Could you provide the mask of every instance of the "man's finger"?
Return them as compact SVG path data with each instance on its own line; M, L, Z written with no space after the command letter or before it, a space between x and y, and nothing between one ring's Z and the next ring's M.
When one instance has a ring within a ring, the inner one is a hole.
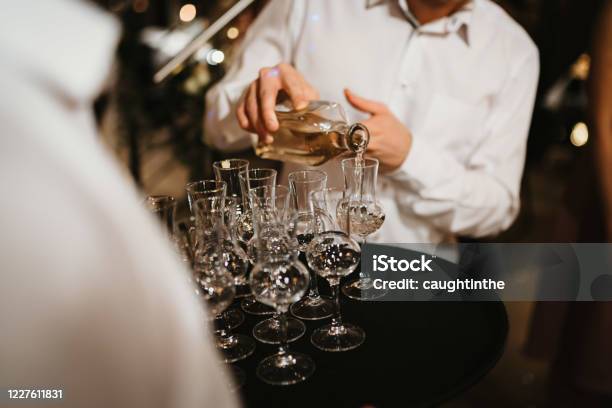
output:
M261 110L262 119L268 132L275 132L278 128L278 123L275 111L276 101L278 93L281 87L281 83L278 77L278 68L273 68L260 71L259 86L259 102Z
M246 113L250 123L250 127L255 130L255 132L259 134L260 137L264 135L266 131L262 131L260 123L258 102L257 99L257 93L256 84L254 81L251 85L245 101L246 105Z
M361 111L366 112L372 114L378 114L387 112L387 108L385 104L363 98L355 94L351 91L347 89L344 90L346 99L352 106Z
M304 109L307 105L309 103L304 90L305 86L305 82L301 76L291 65L285 64L279 64L278 69L280 74L280 78L282 82L282 89L286 92L290 99L295 110L296 109Z
M308 100L304 91L303 84L299 81L292 78L284 80L284 89L287 94L291 100L294 109L299 110L305 108L308 104Z
M245 108L245 103L246 93L242 100L238 105L236 111L236 116L238 121L241 128L245 130L249 130L249 121L246 115Z

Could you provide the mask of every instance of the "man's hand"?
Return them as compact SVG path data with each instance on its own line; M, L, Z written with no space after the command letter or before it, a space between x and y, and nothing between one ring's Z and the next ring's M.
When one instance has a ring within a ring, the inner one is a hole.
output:
M389 172L395 170L400 167L408 155L410 151L412 143L412 137L411 133L394 115L385 104L365 99L356 95L347 89L345 89L345 94L346 98L351 105L357 109L371 114L370 118L362 122L370 130L370 140L366 154L378 159L380 163L381 172Z
M289 97L295 109L303 109L310 101L320 98L317 90L312 87L295 68L288 64L282 63L276 66L260 69L258 78L249 85L238 104L236 115L242 129L258 134L260 143L269 143L273 140L270 134L278 130L278 123L275 112L277 97L280 91L284 91Z

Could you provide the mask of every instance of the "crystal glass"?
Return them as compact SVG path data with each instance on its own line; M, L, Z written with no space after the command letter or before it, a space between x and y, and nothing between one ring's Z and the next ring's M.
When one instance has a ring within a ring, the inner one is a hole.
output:
M345 198L337 209L337 219L343 229L360 240L362 245L366 243L366 238L381 227L385 219L384 211L376 198L376 188L379 162L375 159L367 158L362 159L354 158L348 158L341 161L345 184ZM350 298L358 300L369 300L379 298L385 295L386 291L374 289L373 281L367 273L360 271L358 279L346 283L342 288L343 293Z
M311 192L326 188L327 174L318 170L305 170L290 173L288 177L292 196L293 213L291 222L293 233L298 240L300 252L304 252L317 231L316 217L310 199ZM316 273L312 273L308 294L298 302L291 306L291 313L298 318L308 320L317 320L326 318L332 315L334 307L331 299L319 295Z
M243 205L248 206L249 189L263 186L267 186L273 189L276 183L277 171L273 169L265 168L255 168L239 174L239 180L243 198ZM240 239L246 243L250 240L253 234L252 213L248 208L238 222L237 226Z
M289 350L287 339L287 313L290 304L301 298L308 288L309 282L309 273L307 269L300 261L293 257L285 257L275 258L271 257L264 261L258 263L253 270L250 277L250 283L253 293L257 300L274 308L279 313L281 338L278 352L262 360L257 366L256 373L261 380L269 384L278 385L289 385L303 381L312 375L315 369L315 364L309 356Z
M253 214L255 234L249 243L249 251L256 263L270 257L282 257L286 256L296 258L298 253L297 244L288 233L286 222L287 210L289 203L289 189L284 186L276 186L274 190L266 186L254 188L250 192L250 198ZM253 329L253 336L261 342L271 344L279 344L284 334L287 342L295 341L304 335L306 327L299 319L284 317L286 324L286 333L281 333L281 314L277 312L272 317L258 323Z
M196 281L203 295L212 306L212 312L216 319L217 346L221 352L226 363L230 363L241 360L252 354L255 348L255 341L246 335L233 334L227 322L227 318L224 312L231 304L235 295L234 277L231 269L233 265L225 259L224 234L220 232L211 236L216 237L210 240L216 242L217 255L210 259L196 260L196 272L198 277ZM224 230L223 221L223 208L211 212L210 216L214 221L213 225L216 231ZM209 208L211 198L199 198L194 204L196 211L196 217L202 217L203 208ZM223 297L217 296L215 291L227 291L231 289L231 299L227 300Z
M226 213L223 207L215 208L215 200L208 198L200 198L194 204L195 210L196 224L205 226L214 225L214 231L200 233L201 238L197 244L194 256L194 266L200 269L211 269L214 263L219 262L231 273L236 287L246 285L246 276L249 265L249 261L247 256L243 249L239 246L235 237L231 232L231 228L233 216L230 210L230 220L226 220ZM230 199L230 204L234 203Z
M215 331L216 337L216 345L222 354L223 358L226 363L230 363L241 360L251 355L255 349L255 341L247 336L237 334L233 334L223 318L224 312L231 304L234 298L235 292L233 278L227 270L217 263L214 269L201 273L196 281L198 288L199 294L207 301L209 314L215 319L215 325L219 328Z
M222 242L222 247L226 250L221 252L221 258L227 260L226 264L235 278L244 279L248 265L244 262L246 255L227 241L227 232L221 218L219 216L224 213L224 207L226 199L227 184L223 181L211 180L202 180L189 183L186 186L188 200L194 223L194 234L192 238L193 248L193 266L196 277L203 271L210 270L213 266L211 261L215 260L218 254L215 250L217 243ZM238 308L230 308L223 313L224 327L235 328L244 322L244 315ZM219 241L220 237L224 240Z
M191 248L181 227L181 223L176 221L176 212L177 202L174 196L167 195L151 195L146 198L145 203L148 210L160 220L167 237L170 241L173 249L185 264L191 266L192 258Z
M268 187L273 190L276 183L277 171L273 169L265 168L258 168L239 173L239 181L242 194L244 199L243 204L246 208L244 213L237 222L238 238L247 245L254 233L253 227L252 212L249 201L249 192L251 188ZM274 313L274 309L257 301L253 296L248 296L242 300L241 305L242 310L249 314L256 315L270 315Z
M193 268L193 263L195 246L192 234L193 234L196 228L192 228L188 220L182 220L177 222L175 231L176 233L176 240L180 255L182 260L189 268Z
M239 175L248 171L249 169L249 163L247 160L239 159L228 159L224 160L213 162L213 167L216 180L225 182L227 186L226 196L240 198L240 205L243 205L243 200L247 199L243 195L240 183Z
M248 211L248 195L243 194L239 174L248 172L249 168L249 161L241 159L226 159L212 163L216 180L225 182L227 186L226 197L233 200L231 204L227 202L225 207L226 211L234 211L234 227L237 231L232 231L240 241L241 238L238 233L238 227Z
M172 237L174 236L175 228L174 224L177 204L175 197L168 195L151 195L146 198L145 203L147 209L157 217L161 222L168 236Z
M194 209L193 206L195 201L201 198L213 198L218 201L222 201L226 198L227 185L224 181L212 180L201 180L192 182L186 184L185 190L186 189L189 207L193 214ZM223 204L216 202L218 206Z
M337 211L344 198L344 190L327 188L323 190L312 193L313 206L318 209L321 216L321 231L313 238L306 252L307 260L309 267L328 281L332 290L335 308L331 323L317 329L311 334L311 341L314 346L322 350L335 352L351 350L361 345L365 339L365 333L360 327L342 321L340 306L340 279L354 271L359 263L361 250L358 243L345 232L340 229L336 221Z
M250 288L248 284L247 273L249 266L249 259L246 250L246 245L238 239L237 219L242 216L241 209L242 205L238 203L239 198L235 197L226 197L224 204L224 225L227 232L227 238L226 247L230 247L229 242L231 242L231 248L233 248L233 253L239 258L244 270L239 273L234 274L236 289L236 298L241 298L251 296Z
M270 253L276 254L294 252L297 256L297 241L289 235L287 225L287 210L289 198L289 192L287 188L283 186L276 186L274 189L267 186L252 188L249 193L250 199L250 204L253 214L254 235L249 242L247 246L247 253L252 264L256 264L261 256L265 256L265 253ZM260 251L266 251L261 254Z

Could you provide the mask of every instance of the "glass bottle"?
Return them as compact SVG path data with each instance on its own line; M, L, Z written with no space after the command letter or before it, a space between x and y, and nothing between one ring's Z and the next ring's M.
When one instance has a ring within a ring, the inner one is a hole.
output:
M361 123L348 124L345 112L338 103L323 101L311 101L303 110L293 110L289 105L283 104L276 106L276 113L279 123L279 130L273 134L273 142L269 144L259 144L255 149L256 154L265 159L269 159L292 162L305 165L317 166L345 152L363 153L367 147L370 137L368 129Z

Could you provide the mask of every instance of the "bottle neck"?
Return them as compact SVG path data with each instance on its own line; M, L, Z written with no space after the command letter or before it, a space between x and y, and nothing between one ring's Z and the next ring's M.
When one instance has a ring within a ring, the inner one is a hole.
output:
M367 148L370 138L369 131L366 126L358 122L351 125L346 125L341 128L341 132L343 135L343 143L345 148L355 153L364 152Z

